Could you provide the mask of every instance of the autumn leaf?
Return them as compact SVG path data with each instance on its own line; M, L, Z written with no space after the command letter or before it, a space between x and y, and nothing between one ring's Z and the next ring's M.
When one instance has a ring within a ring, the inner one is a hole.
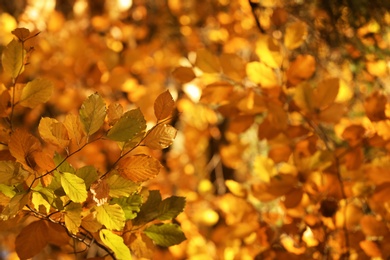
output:
M84 202L87 198L87 192L84 180L74 174L67 172L63 172L61 175L61 184L65 192L73 202Z
M311 78L314 73L316 69L316 62L314 57L310 55L298 55L296 59L291 63L289 68L286 73L287 79L290 84L294 86L307 79Z
M15 243L15 249L20 259L27 259L31 258L36 255L48 244L47 235L47 226L44 220L39 220L34 222L33 222L23 228L19 234L16 238Z
M95 208L97 213L96 216L97 220L108 229L113 230L122 230L125 224L125 215L123 209L117 204L110 204L106 203L104 204Z
M69 144L69 140L68 133L66 128L63 124L52 118L45 117L41 119L38 127L39 133L42 139L47 142L58 146L62 148L66 148Z
M82 210L81 204L71 202L70 204L65 207L64 214L65 225L68 230L73 234L77 234L79 232L79 228L81 224L82 220L81 216Z
M122 159L118 165L118 171L122 176L135 182L143 182L153 178L159 173L161 166L158 160L154 158L144 154L138 154Z
M339 85L340 83L338 78L329 78L331 79L322 80L313 91L313 104L314 102L316 108L320 110L322 110L327 107L331 105L335 100L338 94L339 90Z
M91 94L83 103L79 111L80 119L84 127L87 137L93 134L99 130L103 123L106 115L106 106L104 101L100 95L96 94Z
M109 247L114 253L117 259L126 260L131 260L132 258L131 254L130 253L130 249L125 245L122 237L111 232L111 231L105 229L101 229L99 233L99 236L103 243Z
M146 122L142 113L140 109L133 109L123 114L121 118L114 124L107 134L107 137L112 140L121 142L125 142L133 138L144 131L146 127Z
M33 108L40 104L47 102L50 98L52 94L53 90L53 84L49 81L45 79L35 79L32 81L28 82L24 88L23 88L19 103L21 105L26 107Z
M246 68L246 72L249 79L265 88L274 87L278 85L278 81L274 72L273 69L260 62L258 62L254 61L247 64Z
M293 23L292 23L287 26L284 38L284 44L288 49L292 50L297 48L300 47L306 38L307 34L307 26L304 22L298 21Z
M196 57L195 66L196 66L201 70L206 73L219 73L221 68L220 69L220 64L218 58L212 53L206 49L198 49L196 53Z
M121 175L117 174L110 174L110 175L106 180L106 182L109 186L109 195L114 198L125 197L126 197L134 193L139 189L140 185L126 178L123 178Z
M30 35L30 31L28 29L24 28L17 28L11 32L14 35L21 41L23 41L27 39Z
M160 124L150 130L144 140L144 144L148 147L152 149L164 149L168 147L173 143L174 139L176 136L177 130L173 127L169 125L165 124Z
M185 240L186 238L184 234L181 230L179 226L175 224L162 224L160 225L153 225L149 227L144 231L146 235L150 238L157 244L161 246L168 247L170 246L179 244Z
M82 124L79 116L72 114L67 114L65 118L64 125L67 130L68 134L70 140L76 143L79 147L86 143L86 133Z
M38 139L32 135L24 129L16 129L11 136L9 143L9 148L10 152L15 159L19 162L29 167L32 167L31 162L28 162L26 159L30 157L34 152L42 150L41 149L41 145Z
M121 105L117 103L111 103L108 107L107 111L107 115L108 121L110 126L114 125L121 117L123 114L123 109L122 105Z
M14 79L24 70L24 60L26 53L22 45L22 43L14 39L5 47L5 48L2 53L2 65L4 69L4 71L8 74Z
M154 103L154 113L158 121L162 120L172 115L174 109L175 103L172 96L168 90L158 96Z
M180 82L182 83L186 83L192 81L196 76L192 68L188 67L178 67L174 69L172 73L172 76Z

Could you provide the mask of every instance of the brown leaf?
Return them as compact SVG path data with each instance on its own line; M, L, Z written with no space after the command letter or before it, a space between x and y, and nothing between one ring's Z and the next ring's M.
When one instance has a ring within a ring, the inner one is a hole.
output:
M157 120L161 120L166 118L172 115L174 109L175 103L169 91L169 89L158 96L154 103L154 112L157 119Z
M389 231L385 222L384 221L379 219L373 215L364 215L361 219L360 221L360 225L362 229L362 232L367 236L372 236L376 237L385 236Z
M367 116L370 120L374 122L383 120L387 118L385 112L387 100L386 96L382 94L377 91L375 91L369 96L365 99L364 104L365 111Z
M179 81L181 83L187 83L193 80L196 76L192 68L188 67L176 67L172 73L173 77Z
M377 243L373 241L369 240L363 240L365 241L360 241L359 245L367 255L368 256L374 258L380 257L381 259L382 254L380 249Z
M147 155L143 154L136 155L124 158L118 165L118 171L122 176L135 182L143 182L153 178L158 175L160 170L161 166L160 162L156 159Z
M24 28L16 28L16 29L12 31L12 34L16 36L19 40L23 41L29 37L30 35L30 31L28 29Z
M31 258L36 255L47 245L49 241L48 242L47 224L45 220L40 220L33 222L23 228L19 234L16 238L15 243L15 249L20 259L27 259Z
M315 106L317 109L321 110L327 107L332 104L335 100L339 91L339 88L340 82L338 78L329 78L331 79L322 80L313 91L313 98Z
M195 64L199 69L206 73L219 73L220 71L220 64L218 59L213 53L208 50L204 49L199 49L197 52Z
M106 181L104 179L102 180L100 179L95 182L91 184L90 189L91 194L92 192L92 200L96 202L97 206L100 206L104 204L108 201L110 188Z

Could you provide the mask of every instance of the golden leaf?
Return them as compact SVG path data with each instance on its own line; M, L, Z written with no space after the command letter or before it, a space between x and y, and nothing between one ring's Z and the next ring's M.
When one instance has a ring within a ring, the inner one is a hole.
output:
M261 85L261 86L265 88L269 88L277 86L279 84L276 76L274 70L263 63L255 61L253 62L247 63L246 70L247 75L250 80Z
M154 158L144 154L138 154L122 159L118 165L118 171L122 176L135 182L143 182L153 178L158 175L160 170L161 166L160 162Z
M173 143L174 139L176 136L177 130L173 127L169 125L165 124L160 124L153 128L149 132L144 140L144 144L148 147L152 149L164 149L168 147Z
M186 83L192 81L196 76L192 68L188 67L176 67L172 73L172 76L176 79L181 83Z
M284 40L284 44L288 49L292 50L297 48L301 46L301 45L305 40L307 36L307 26L304 22L298 21L287 26L285 35Z
M172 115L175 105L175 103L169 91L169 89L158 96L154 103L154 112L157 119L157 120L161 120L166 118Z
M219 73L221 68L220 65L218 58L212 53L209 51L205 49L199 49L196 53L196 57L195 66L196 66L201 70L206 73Z
M273 40L270 36L266 35L261 35L256 43L256 49L255 51L260 60L265 64L270 67L275 69L281 67L283 59L283 57L280 51L280 46L276 43Z
M322 80L313 91L313 100L316 108L320 110L321 110L327 107L332 104L335 100L338 94L339 89L339 85L340 83L338 78L329 78L331 79Z
M19 162L26 166L33 168L35 163L28 160L30 158L32 158L32 154L41 150L41 145L38 139L32 135L24 129L17 129L12 133L9 143L9 148L10 152L15 159Z

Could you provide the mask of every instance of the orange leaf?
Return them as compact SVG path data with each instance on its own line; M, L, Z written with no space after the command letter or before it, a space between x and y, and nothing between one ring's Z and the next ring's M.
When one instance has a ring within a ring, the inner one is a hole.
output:
M377 257L381 258L382 254L380 249L378 245L378 244L373 241L367 240L362 240L364 241L360 241L359 245L367 255L368 256L373 258L377 258Z
M19 40L23 41L30 36L30 31L28 29L24 28L16 28L16 29L12 31L12 34L16 36Z
M158 96L154 103L154 112L157 119L157 120L161 120L166 118L172 115L174 109L175 103L169 91L169 89Z
M377 219L375 216L371 215L365 215L361 218L360 223L360 225L362 229L362 232L367 236L372 236L376 237L385 236L389 231L385 222L382 220Z
M144 154L140 154L125 158L119 163L118 167L118 171L122 176L135 182L143 182L153 178L158 175L160 170L161 166L160 162L156 159L150 156Z
M220 64L218 58L211 52L205 49L199 49L197 52L195 64L199 69L206 73L216 73L220 72Z
M196 76L192 68L188 67L177 67L172 73L173 77L176 79L181 83L186 83L192 81Z
M287 48L291 50L295 49L301 46L301 45L304 41L306 39L307 33L307 26L304 22L298 21L287 26L285 35L284 39L284 43Z
M38 139L23 129L17 129L11 136L9 143L9 148L10 152L15 159L19 162L29 167L34 167L28 160L32 155L33 153L41 150L41 145Z
M386 119L385 108L386 110L387 97L384 95L376 91L377 92L373 92L370 96L366 98L364 102L364 106L366 113L367 117L372 121L378 121Z
M333 103L338 95L340 82L338 78L329 78L331 79L322 80L318 85L313 91L313 96L315 107L321 110L327 107Z
M40 220L31 223L27 226L22 229L20 233L16 238L15 243L15 249L20 259L27 259L31 258L40 252L47 244L49 242L47 238L48 233L47 232L47 224L45 220Z
M96 202L97 206L100 206L107 202L109 198L109 194L110 188L106 181L104 180L99 179L99 180L91 184L90 190L92 194L93 200Z
M231 84L224 82L219 82L208 85L202 91L202 95L200 101L204 103L213 104L220 104L228 102L232 92L233 92L233 87Z
M108 121L110 126L112 126L120 119L123 114L123 108L121 104L117 103L111 103L108 107L107 111L107 115Z
M291 63L289 68L286 73L288 82L293 86L298 84L302 81L310 78L314 73L316 69L316 64L315 59L313 56L309 55L298 55L296 59Z

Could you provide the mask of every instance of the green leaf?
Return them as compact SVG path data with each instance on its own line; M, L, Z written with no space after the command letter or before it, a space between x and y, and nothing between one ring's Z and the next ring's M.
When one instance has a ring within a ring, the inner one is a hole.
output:
M0 192L4 194L6 196L10 198L14 197L16 193L15 191L15 187L2 184L0 184Z
M103 124L106 114L106 106L104 101L99 94L96 93L89 96L83 103L79 111L80 119L85 129L87 135L89 136L98 131Z
M92 183L96 181L98 178L98 174L96 168L95 168L92 166L84 166L84 167L77 169L75 174L79 177L84 180L87 189L88 189Z
M53 159L56 166L58 167L57 170L61 172L67 172L74 173L76 172L74 168L59 154L57 153L56 152ZM61 165L59 166L58 165Z
M137 225L149 222L157 218L159 214L158 209L162 200L160 192L157 190L151 190L150 189L148 198L146 202L142 205L137 217L134 220L134 225Z
M19 104L25 107L33 108L40 104L47 102L51 96L53 89L53 84L49 81L45 79L35 79L32 81L28 82L24 88L23 88Z
M100 238L104 244L108 246L114 253L116 257L116 259L125 260L131 260L132 258L130 251L130 250L125 244L123 238L115 234L108 230L104 229L101 229L99 233Z
M117 174L112 174L106 179L106 183L108 184L110 188L109 191L109 195L114 198L124 197L128 197L130 195L134 193L139 189L140 185L128 179L126 179L121 176Z
M108 132L107 137L112 140L121 142L125 142L133 138L142 132L146 130L146 122L142 113L139 108L135 109L129 111L122 115L122 116L114 125Z
M61 210L63 209L63 203L59 196L56 196L53 189L51 189L51 186L45 187L39 184L38 186L33 188L33 191L40 194L42 198L48 202L52 207L56 209ZM62 187L60 186L59 187L56 188L61 188L62 191ZM60 182L59 181L59 186L60 184ZM56 178L52 179L55 180L55 179Z
M114 203L120 205L124 211L126 220L134 219L137 215L137 211L139 213L142 202L142 198L140 195L136 194L132 196L127 198L113 198L110 203Z
M114 230L122 230L125 224L125 215L123 209L119 206L121 205L115 204L111 205L107 203L106 203L101 206L96 207L96 217L98 221L102 224L106 226L107 229Z
M20 163L12 161L0 161L0 184L13 185L21 183L28 177L29 173L22 168Z
M143 231L150 238L158 245L162 246L167 247L179 244L185 240L186 238L179 225L168 223L169 224L164 224L152 225Z
M65 207L65 216L64 214L65 224L66 228L73 234L77 234L79 232L79 228L81 224L82 220L81 215L82 211L82 207L80 203L71 203Z
M160 205L158 210L159 214L158 219L161 220L169 220L174 218L180 213L184 210L185 205L186 201L185 197L183 197L173 196L163 200Z
M26 52L23 47L21 42L17 41L18 40L13 39L5 48L3 51L2 60L2 65L4 69L4 71L8 74L14 79L22 72L24 68L24 64L23 63Z
M87 198L87 193L86 186L84 180L74 174L67 172L65 172L61 174L61 184L66 194L73 202L84 202Z

